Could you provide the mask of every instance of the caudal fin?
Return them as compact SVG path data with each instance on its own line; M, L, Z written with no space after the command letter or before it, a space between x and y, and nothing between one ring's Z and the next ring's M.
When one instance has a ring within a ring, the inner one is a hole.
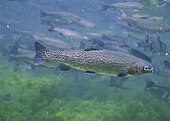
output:
M43 10L41 10L40 13L40 17L43 17L47 16L46 12Z
M102 2L101 1L102 9L100 9L104 11L111 7L109 4Z
M40 65L46 62L46 61L47 60L43 59L44 55L44 51L46 51L46 47L40 43L39 42L35 42L34 46L35 45L36 56L35 54L34 61L35 65Z

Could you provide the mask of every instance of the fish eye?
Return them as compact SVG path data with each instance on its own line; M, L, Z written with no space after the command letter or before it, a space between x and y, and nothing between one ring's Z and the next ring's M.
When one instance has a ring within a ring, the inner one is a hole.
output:
M149 71L151 68L149 66L145 66L144 69L144 71Z

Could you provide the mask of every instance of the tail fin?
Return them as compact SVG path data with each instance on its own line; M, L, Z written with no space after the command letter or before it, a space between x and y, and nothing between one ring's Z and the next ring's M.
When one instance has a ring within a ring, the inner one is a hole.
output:
M48 30L50 32L54 32L54 26L50 26Z
M8 47L9 51L10 54L17 55L18 54L18 50L19 46L17 42L14 43L14 44Z
M34 61L35 65L40 65L46 62L44 58L43 60L44 51L46 51L46 47L40 43L39 42L35 42L34 46L35 45L36 56L35 54Z
M111 7L110 4L109 4L102 2L101 1L102 7L101 11L102 10L104 11Z
M44 17L48 15L47 14L44 10L41 10L40 13L40 17Z
M146 84L145 88L150 88L155 87L156 83L153 81L147 81Z

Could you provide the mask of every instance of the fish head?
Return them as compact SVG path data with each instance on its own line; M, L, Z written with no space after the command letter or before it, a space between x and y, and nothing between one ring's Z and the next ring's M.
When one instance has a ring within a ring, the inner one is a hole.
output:
M152 73L154 72L154 69L152 65L148 62L142 60L141 63L139 60L137 63L133 63L129 68L128 70L128 74L135 75L139 75L143 74Z

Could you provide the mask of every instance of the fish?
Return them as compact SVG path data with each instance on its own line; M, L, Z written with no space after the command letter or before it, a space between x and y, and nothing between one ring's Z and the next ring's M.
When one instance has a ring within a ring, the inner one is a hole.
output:
M170 61L169 60L165 60L163 61L164 65L164 69L166 73L167 71L169 74L170 70Z
M54 32L54 31L59 33L61 35L66 36L64 37L69 37L71 39L86 40L88 40L88 37L75 30L71 29L64 28L58 27L52 27L48 29L48 31L53 32Z
M80 21L75 22L76 25L82 26L88 29L92 29L96 28L96 25L88 20L81 18Z
M57 26L66 25L70 25L74 23L74 22L67 20L61 20L57 18L49 16L45 16L47 17L41 17L41 24L45 24L51 26Z
M93 23L87 20L76 15L72 13L66 12L49 12L41 10L41 15L40 15L42 22L42 23L46 23L48 25L56 25L58 26L63 24L64 25L69 25L73 24L87 28L92 29L92 28L96 28L96 25Z
M0 99L5 101L9 101L12 100L12 96L11 93L10 93L0 96Z
M113 8L126 9L132 9L130 10L138 9L139 10L144 8L144 5L138 2L125 2L113 3L109 4L107 3L101 2L103 10L107 10L109 8Z
M58 50L58 51L51 50L47 50L45 46L38 42L35 42L35 46L36 56L34 57L34 61L35 65L40 65L48 61L65 63L64 64L76 69L81 70L97 73L102 74L115 76L122 77L129 75L138 75L142 74L153 73L154 71L152 64L146 61L134 56L127 53L118 52L114 51L106 50L86 50L88 51L80 50L66 50L62 51Z
M160 22L153 20L152 20L146 17L138 17L128 16L125 12L121 10L121 14L119 18L121 20L127 22L128 25L131 26L135 27L140 30L146 32L156 33L160 33L169 32L170 30L170 29L168 25L163 23L164 22Z
M35 41L40 41L46 44L54 47L59 48L71 49L73 47L71 45L67 43L62 40L55 38L47 36L45 34L38 32L27 31L23 33L26 34L26 33L29 34L30 38Z
M157 82L151 81L147 81L146 83L145 90L149 91L151 94L152 95L158 98L159 99L161 99L167 102L170 102L170 93L169 92L170 86L159 84L155 83ZM168 92L167 90L168 88Z
M147 81L146 84L145 88L158 88L164 91L170 92L170 85L166 84L159 84L153 81Z
M159 0L159 5L170 5L170 0Z
M163 40L162 42L159 35L156 39L147 35L146 34L144 41L140 41L142 42L137 43L137 47L142 47L144 51L150 52L154 54L165 55L169 55L170 50L169 49L169 48L165 42L164 44Z
M61 12L50 12L42 10L40 11L41 15L40 16L41 18L49 16L48 17L54 18L61 21L67 21L71 23L73 23L81 20L81 18L80 17L75 15L72 13L60 11Z

